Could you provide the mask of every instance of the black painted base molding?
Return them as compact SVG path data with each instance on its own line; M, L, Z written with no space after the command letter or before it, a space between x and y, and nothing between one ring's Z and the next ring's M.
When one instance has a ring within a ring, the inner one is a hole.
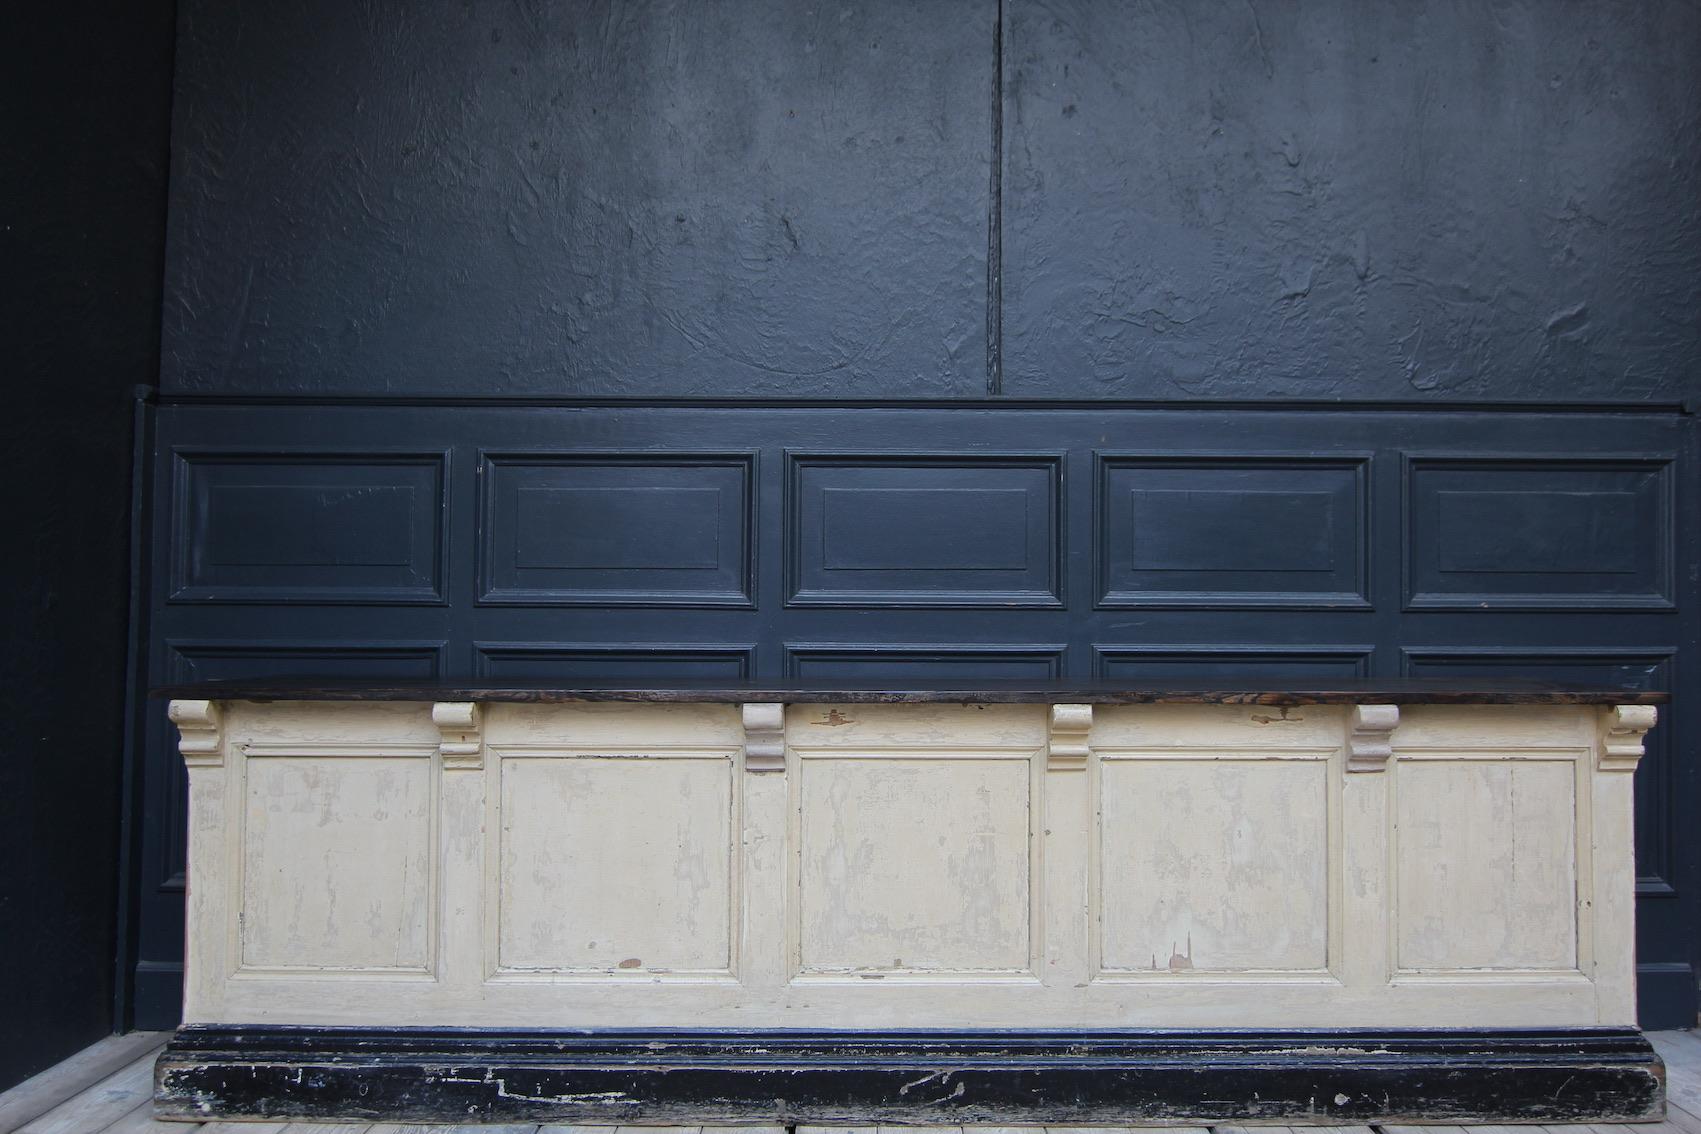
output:
M357 1118L399 1121L547 1121L656 1124L721 1122L1091 1124L1268 1120L1288 1122L1570 1122L1656 1119L1664 1112L1664 1067L1646 1040L1630 1029L1466 1031L1106 1031L1080 1032L516 1031L219 1026L181 1028L157 1061L156 1094L161 1115L186 1118Z

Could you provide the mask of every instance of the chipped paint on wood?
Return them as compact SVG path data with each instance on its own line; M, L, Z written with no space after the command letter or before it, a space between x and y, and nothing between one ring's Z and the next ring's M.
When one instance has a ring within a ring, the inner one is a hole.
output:
M822 1029L839 1038L875 1028L1069 1029L1120 1028L1590 1028L1633 1023L1631 747L1614 706L1407 706L1379 721L1386 774L1347 774L1366 719L1351 706L1314 705L1281 719L1250 705L1108 705L1062 713L1033 704L940 704L794 705L755 715L776 774L744 775L753 718L737 704L482 704L476 768L462 749L447 753L432 703L230 702L219 711L223 761L208 760L204 729L191 729L190 1023L360 1027ZM981 1122L1020 1107L956 1056L920 1066L889 1115L948 1112ZM624 1118L647 1111L657 1071L570 1073L545 1062L528 1102ZM809 1067L767 1079L739 1063L778 1103L695 1101L675 1117L836 1115L793 1107ZM475 1058L457 1089L489 1083L493 1065ZM1084 774L1054 774L1058 750Z

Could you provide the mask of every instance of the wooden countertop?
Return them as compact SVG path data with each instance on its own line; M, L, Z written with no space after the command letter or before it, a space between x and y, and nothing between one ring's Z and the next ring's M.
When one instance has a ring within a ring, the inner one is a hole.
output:
M213 681L158 687L150 695L180 699L268 701L456 701L531 703L634 702L657 703L789 703L1252 704L1276 706L1326 704L1503 704L1656 705L1668 702L1668 694L1656 691L1511 680L1368 679L1288 684L1268 682L1221 684L1186 681L1140 684L1016 681L940 682L922 685L887 682L812 682L756 680L744 682L657 681L650 684L576 682L558 685L539 681L389 682L304 677Z

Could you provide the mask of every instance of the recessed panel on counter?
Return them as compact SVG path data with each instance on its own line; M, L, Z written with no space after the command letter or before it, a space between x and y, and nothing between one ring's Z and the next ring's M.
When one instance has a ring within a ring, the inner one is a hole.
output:
M429 972L433 953L436 858L434 778L430 750L355 743L334 751L323 745L253 744L246 752L238 940L240 972L289 971L370 975Z
M515 746L499 749L495 832L494 893L497 897L495 964L498 975L572 973L620 978L691 974L731 974L736 877L733 759L729 752L657 746L641 749L555 750Z
M796 751L797 969L802 976L928 976L939 980L1031 975L1036 852L1029 823L1034 779L1032 751L982 751L971 746L903 749L878 746Z

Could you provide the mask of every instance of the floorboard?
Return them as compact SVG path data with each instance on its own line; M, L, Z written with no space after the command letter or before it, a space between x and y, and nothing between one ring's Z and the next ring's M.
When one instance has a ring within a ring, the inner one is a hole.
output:
M196 1123L170 1122L154 1118L152 1102L150 1098L97 1134L197 1134L204 1129L204 1124Z
M10 1134L73 1097L92 1087L145 1054L157 1052L169 1037L164 1032L134 1032L126 1035L108 1037L0 1094L0 1134Z
M18 1128L18 1134L98 1134L149 1101L152 1097L154 1052L149 1051L87 1089L68 1098L39 1117Z

